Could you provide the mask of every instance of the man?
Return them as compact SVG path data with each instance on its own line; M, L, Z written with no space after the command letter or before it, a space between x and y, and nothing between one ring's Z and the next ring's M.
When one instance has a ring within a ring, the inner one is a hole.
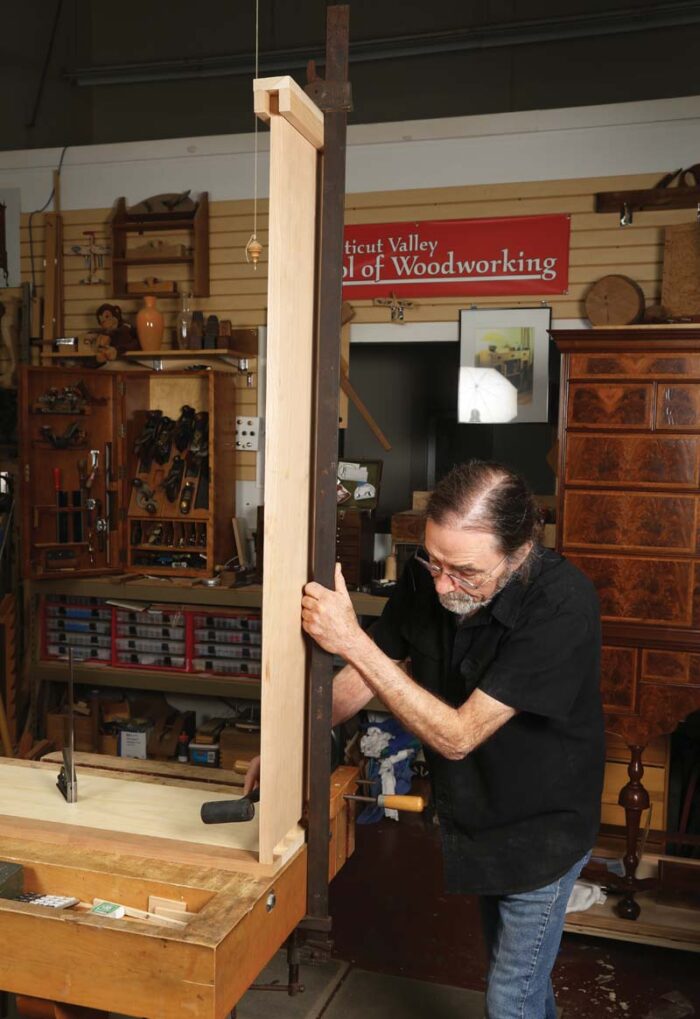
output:
M424 548L406 568L395 592L369 636L358 624L339 566L333 591L310 582L302 600L302 626L322 647L348 662L334 683L334 725L355 714L376 694L396 717L425 744L442 836L447 891L479 894L489 959L486 1002L488 1019L556 1019L550 975L560 943L567 900L597 835L604 760L604 735L599 689L600 626L596 594L590 582L561 556L538 546L539 511L523 479L500 464L472 461L456 468L439 483L427 507ZM411 678L397 663L410 661Z

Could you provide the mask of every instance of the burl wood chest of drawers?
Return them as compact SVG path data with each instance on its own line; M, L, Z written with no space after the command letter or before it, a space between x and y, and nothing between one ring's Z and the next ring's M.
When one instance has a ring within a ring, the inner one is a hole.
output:
M657 736L672 732L683 718L700 707L700 532L698 526L700 447L700 327L670 326L558 331L552 334L563 356L560 416L559 508L559 548L593 580L600 598L603 632L602 685L608 730L622 737L630 748L629 781L620 792L620 804L625 808L627 835L623 897L618 906L619 914L635 920L640 910L633 893L641 886L635 879L640 818L649 801L643 782L643 748Z

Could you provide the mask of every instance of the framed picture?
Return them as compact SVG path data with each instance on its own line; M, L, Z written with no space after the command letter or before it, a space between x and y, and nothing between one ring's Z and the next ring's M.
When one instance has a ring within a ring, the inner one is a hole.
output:
M496 421L515 423L544 422L548 421L548 369L551 316L551 307L534 308L476 308L460 311L460 363L459 422L484 423ZM484 394L488 386L490 399L484 401ZM489 375L472 369L490 369Z
M337 476L337 505L339 509L349 509L372 510L376 509L378 502L383 461L379 460L348 460L339 460Z

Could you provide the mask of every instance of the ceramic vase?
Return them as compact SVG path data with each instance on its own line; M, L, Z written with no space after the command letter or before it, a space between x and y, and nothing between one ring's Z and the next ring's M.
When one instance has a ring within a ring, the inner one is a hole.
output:
M136 329L141 349L147 351L156 351L162 349L164 321L162 312L158 309L155 295L144 295L144 305L138 312L136 318Z

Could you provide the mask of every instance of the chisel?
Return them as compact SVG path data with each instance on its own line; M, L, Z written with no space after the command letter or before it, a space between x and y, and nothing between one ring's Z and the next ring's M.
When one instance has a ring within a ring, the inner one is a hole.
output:
M422 813L426 806L425 801L421 796L381 794L376 797L355 795L345 795L344 799L353 801L370 803L384 808L417 813Z

